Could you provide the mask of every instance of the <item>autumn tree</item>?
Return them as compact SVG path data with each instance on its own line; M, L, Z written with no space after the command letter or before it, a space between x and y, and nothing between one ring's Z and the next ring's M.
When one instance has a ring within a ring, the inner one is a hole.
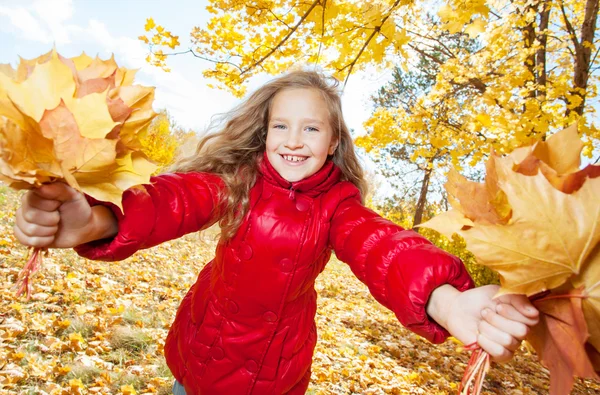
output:
M204 71L204 75L216 81L217 85L242 96L245 91L244 82L257 73L279 74L295 64L318 64L343 80L368 65L388 68L397 63L402 64L424 45L431 45L443 30L466 33L479 40L481 48L474 53L444 47L445 58L431 58L440 64L435 86L421 99L421 103L437 102L454 96L461 91L469 93L469 102L456 101L447 109L453 124L438 129L438 141L460 141L455 157L459 158L475 147L472 162L480 161L484 151L479 147L491 147L502 153L577 121L586 146L584 153L590 156L600 137L598 129L592 120L596 109L589 103L597 96L598 68L597 0L502 0L494 2L483 0L450 0L437 10L441 23L438 27L424 23L423 15L436 6L429 2L415 2L404 0L355 1L317 0L308 2L264 0L213 0L206 9L213 15L207 25L193 28L189 49L173 53L188 53L211 62L214 66ZM151 34L140 38L150 44L149 61L165 68L169 53L163 52L164 46L178 48L170 32L150 19L145 29ZM381 146L404 139L397 132L378 137ZM403 130L409 135L420 126L417 122L412 129Z
M150 159L158 165L157 173L161 171L166 167L173 163L178 153L179 147L189 139L194 137L195 133L179 126L168 112L164 109L159 111L157 115L149 126L141 141L143 149Z
M462 157L456 156L457 141L440 141L438 128L448 128L453 122L451 112L447 111L449 101L463 102L469 99L465 92L457 91L455 95L433 103L421 103L421 98L429 93L435 85L441 64L434 59L445 59L445 48L475 52L479 45L465 34L442 32L431 45L416 47L416 56L402 67L396 66L393 71L392 79L382 87L372 99L375 110L365 126L373 132L365 137L358 138L356 142L368 151L375 149L380 151L375 160L388 180L396 180L403 185L403 198L412 198L416 194L416 206L413 219L413 227L421 223L429 189L435 184L438 192L443 192L440 182L447 168L448 163L454 158L463 161L472 156L475 150L467 150ZM391 133L405 136L401 139L391 140L384 145L380 136ZM428 24L437 25L433 18L427 17ZM407 129L415 130L410 136L403 132ZM398 116L399 109L403 115Z
M478 286L498 282L498 276L490 269L478 264L471 253L467 251L465 241L459 236L448 238L433 230L416 227L424 220L428 220L440 212L449 209L446 193L442 185L445 181L445 173L456 149L456 143L450 141L443 145L439 145L435 138L435 128L444 127L452 122L447 116L445 99L436 103L431 103L426 109L430 114L422 124L422 128L407 141L401 144L391 142L378 150L374 158L378 170L392 185L395 191L394 196L372 205L374 209L389 219L406 228L411 228L423 234L436 245L461 258ZM421 97L429 92L436 83L436 77L439 72L439 63L431 59L444 57L444 48L462 49L471 52L478 50L477 42L469 38L467 34L443 32L431 46L424 46L417 51L409 67L396 66L393 71L391 80L379 89L372 98L374 113L366 125L377 125L381 120L401 130L404 122L411 122L416 116L410 115L414 108L419 108L423 111L426 107L417 105ZM357 140L358 144L368 149L379 146L372 134ZM466 92L458 92L451 100L464 101L469 99ZM403 109L409 117L395 119L393 113L398 108ZM471 178L481 178L481 169L471 169ZM466 161L473 155L471 151L459 160ZM431 190L436 199L428 199ZM436 24L432 18L428 18L429 23ZM437 119L436 123L428 123L432 119ZM428 137L434 136L433 140Z

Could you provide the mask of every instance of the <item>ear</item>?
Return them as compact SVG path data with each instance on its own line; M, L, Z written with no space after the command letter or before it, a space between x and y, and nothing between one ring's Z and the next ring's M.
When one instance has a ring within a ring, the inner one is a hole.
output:
M338 140L336 139L337 140L332 140L332 141L329 147L328 153L329 155L333 155L335 152L338 146Z

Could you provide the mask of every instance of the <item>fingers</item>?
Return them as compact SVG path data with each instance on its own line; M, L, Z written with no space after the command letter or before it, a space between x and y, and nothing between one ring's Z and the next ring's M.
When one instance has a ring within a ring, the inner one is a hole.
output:
M524 295L512 294L507 295L503 295L497 298L496 301L514 307L514 309L525 317L535 320L536 324L539 317L539 312L533 305L530 301L529 298Z
M61 203L60 201L44 198L37 194L33 191L29 191L29 192L23 195L21 199L22 206L26 208L27 211L30 208L34 208L40 210L49 212L57 210Z
M535 316L527 316L523 314L512 305L503 303L499 303L496 307L496 311L499 315L508 319L509 320L519 322L526 325L530 327L536 325L539 321L539 312L535 309Z
M23 205L17 210L15 218L14 234L18 241L24 245L36 247L47 247L54 241L54 237L58 230L58 225L60 221L60 214L56 209L62 204L57 201L44 199L30 191L23 196Z
M529 327L525 324L521 322L511 320L500 315L489 309L485 309L482 311L483 321L481 321L480 326L485 322L498 329L515 338L520 340L524 339L527 335L529 331Z
M484 334L479 334L477 342L480 347L488 353L495 362L506 362L513 358L514 352L506 348L501 345L490 339Z
M50 184L45 184L36 189L31 191L33 194L38 196L43 199L54 200L59 202L63 202L68 201L74 199L78 196L78 192L66 184L59 182L55 182Z
M482 311L483 320L479 324L478 331L479 329L478 343L483 349L489 353L493 360L500 362L505 362L511 359L514 354L529 331L529 327L525 323L513 320L509 318L499 314L492 310L487 308ZM503 304L501 310L504 314L512 316L522 316L513 306ZM512 310L508 309L509 306Z
M40 236L42 235L34 236L30 236L25 233L16 225L13 227L15 236L20 243L24 245L33 247L42 248L50 246L54 240L56 231L50 235L46 236Z
M37 235L46 236L57 231L60 218L59 212L55 211L49 212L31 208L25 212L22 207L17 210L15 222L16 224L26 235L35 236Z
M16 224L28 233L34 234L34 230L30 229L30 225L48 226L53 227L57 226L60 220L60 215L57 209L60 206L60 202L42 199L32 194L28 194L24 195L22 207L19 208L16 213Z
M60 219L60 215L57 209L61 202L41 199L37 197L31 197L29 198L24 198L24 204L17 210L16 217L19 224L27 223L38 224L44 226L53 226L57 225Z
M480 334L484 335L488 339L511 352L515 351L520 347L521 341L507 333L493 326L485 321L480 322L479 330Z

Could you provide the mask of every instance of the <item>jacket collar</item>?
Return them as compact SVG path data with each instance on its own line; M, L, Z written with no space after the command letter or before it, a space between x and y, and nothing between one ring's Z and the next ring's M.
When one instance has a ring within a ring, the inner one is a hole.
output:
M306 178L296 182L290 182L284 179L275 169L269 161L266 152L265 152L259 166L259 170L266 182L293 191L305 194L309 196L314 197L328 190L339 181L341 174L341 170L334 164L332 160L327 160L321 169L314 174Z

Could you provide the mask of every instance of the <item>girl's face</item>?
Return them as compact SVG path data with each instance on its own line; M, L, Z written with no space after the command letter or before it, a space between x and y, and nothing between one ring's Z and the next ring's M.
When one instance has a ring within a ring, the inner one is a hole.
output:
M266 146L267 157L272 165L283 178L290 182L299 181L316 173L324 164L328 156L333 154L338 144L331 127L326 103L318 90L312 89L299 88L284 90L275 95L273 99L268 127Z

